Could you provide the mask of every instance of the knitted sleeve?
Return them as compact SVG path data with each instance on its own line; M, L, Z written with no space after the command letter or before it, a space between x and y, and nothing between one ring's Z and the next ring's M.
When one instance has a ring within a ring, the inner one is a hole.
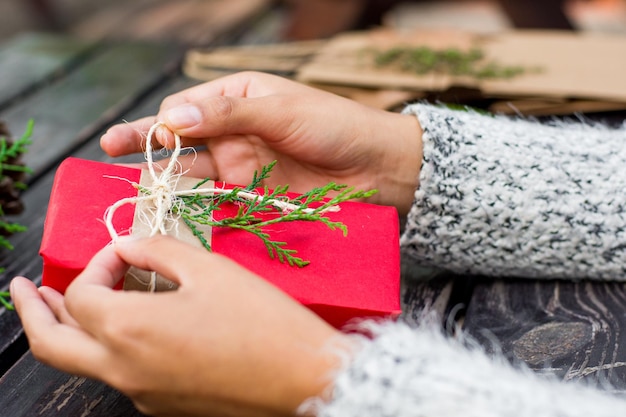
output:
M503 417L611 417L625 415L626 401L602 391L574 383L563 383L545 376L537 376L528 370L516 369L503 361L494 361L477 348L469 348L457 341L447 339L430 326L414 329L399 323L389 323L371 329L376 336L374 341L366 341L348 366L336 377L332 400L325 404L315 404L314 412L320 417Z
M489 116L425 105L412 105L404 113L416 114L423 129L424 157L420 182L401 242L404 249L423 265L445 267L460 273L556 278L626 279L626 125L618 129L582 123L541 124L526 120ZM406 324L390 322L382 325L369 323L372 339L362 340L361 348L335 378L332 399L326 403L312 403L318 417L406 417L410 416L469 417L509 416L514 417L609 417L626 414L626 400L592 388L536 375L524 368L516 369L502 359L491 359L479 348L444 337L432 326L410 328Z
M626 280L626 124L619 129L579 122L542 124L527 120L481 115L471 111L455 111L445 108L418 104L407 107L405 113L416 115L423 129L424 156L420 182L401 242L403 249L419 263L426 266L444 266L454 272L470 274L551 278L581 278Z

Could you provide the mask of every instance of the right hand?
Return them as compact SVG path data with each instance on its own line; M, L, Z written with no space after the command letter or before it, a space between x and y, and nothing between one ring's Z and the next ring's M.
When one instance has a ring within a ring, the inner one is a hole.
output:
M142 412L157 416L270 416L295 415L298 407L309 398L327 399L334 375L355 348L354 342L271 284L227 258L193 247L169 237L157 236L145 239L126 238L102 249L67 289L65 297L48 286L37 289L30 280L19 276L12 281L11 294L23 324L33 355L42 362L67 372L101 380L128 395ZM156 271L180 285L177 290L157 293L112 290L113 286L122 278L131 264L143 269Z
M157 121L163 122L168 129L158 129L155 146L173 147L173 131L182 137L183 146L206 145L206 150L199 153L193 165L191 156L181 160L189 176L205 177L240 185L249 183L253 173L274 160L279 161L266 185L270 187L288 183L292 192L304 192L332 181L362 189L378 189L379 193L372 197L369 202L396 206L401 214L408 213L417 184L422 155L420 126L415 117L371 108L350 100L279 77L263 73L243 72L202 84L167 97L156 116L114 126L101 138L101 146L111 157L143 151L142 142L150 126Z

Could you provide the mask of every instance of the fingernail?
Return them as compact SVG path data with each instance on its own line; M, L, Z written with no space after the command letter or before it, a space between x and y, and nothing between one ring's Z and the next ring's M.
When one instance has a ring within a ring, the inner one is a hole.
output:
M167 125L173 129L184 129L196 126L196 125L200 124L202 117L201 111L194 105L186 104L168 110L165 117L167 120Z
M20 285L20 280L24 279L24 278L20 276L17 276L13 278L10 283L9 290L10 294L14 294L15 289Z

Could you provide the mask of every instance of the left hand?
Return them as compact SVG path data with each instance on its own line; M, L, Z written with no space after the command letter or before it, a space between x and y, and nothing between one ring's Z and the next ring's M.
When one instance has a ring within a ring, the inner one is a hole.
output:
M211 81L174 94L163 100L158 115L114 126L101 139L101 146L111 157L144 151L147 128L158 120L168 128L157 129L153 138L153 147L174 148L174 132L180 136L183 146L200 146L204 148L196 153L179 156L180 172L199 178L207 177L232 184L248 184L254 172L273 161L278 162L270 177L262 183L271 188L288 183L292 192L303 193L332 181L365 190L378 189L378 193L367 200L371 203L395 206L401 215L406 215L412 204L422 161L422 130L415 116L384 111L366 106L351 100L274 75L252 72L242 72Z
M42 362L67 372L101 380L129 396L140 411L156 416L233 415L291 415L306 398L322 396L331 383L331 372L339 366L336 342L347 348L346 337L270 284L227 258L196 249L166 236L140 240L124 239L100 251L67 290L65 297L47 286L37 289L31 281L18 277L11 283L11 294L27 335L33 355ZM121 279L130 264L157 272L179 284L178 290L164 293L116 292L111 288Z

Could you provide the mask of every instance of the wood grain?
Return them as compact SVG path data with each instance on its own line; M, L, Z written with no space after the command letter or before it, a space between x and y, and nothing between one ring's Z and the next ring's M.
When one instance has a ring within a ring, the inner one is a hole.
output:
M67 415L83 415L107 417L124 416L142 416L125 396L100 382L76 377L54 370L35 361L29 353L20 359L28 349L17 313L0 310L0 372L5 373L0 382L0 410L8 410L16 417L36 415L48 416ZM28 231L14 236L11 240L16 248L13 252L0 252L0 263L8 268L0 277L0 286L7 287L10 279L17 274L27 276L39 284L42 267L42 263L38 253L55 166L48 173L35 182L23 196L26 211L14 219L29 226ZM173 77L137 103L128 113L117 114L114 121L130 120L155 113L164 97L198 83L182 77ZM103 125L84 145L73 151L73 155L80 158L112 162L135 162L143 159L139 154L113 160L100 149L97 139L107 127ZM28 390L23 395L19 390Z
M38 252L55 170L61 160L70 155L89 159L110 160L100 149L98 139L110 124L156 112L161 101L167 95L198 82L178 77L182 51L177 46L140 42L102 43L79 59L70 53L52 61L48 66L42 65L34 75L24 72L24 79L19 86L0 98L0 119L5 120L16 134L25 126L28 119L34 118L36 123L34 141L24 161L36 172L29 178L29 188L22 196L26 209L22 214L8 219L28 226L28 231L10 237L16 250L0 252L0 263L7 269L0 277L0 287L5 289L13 275L25 275L39 285L42 265ZM43 365L26 352L28 346L16 313L0 310L0 398L0 414L14 416L56 416L60 415L83 416L142 416L125 396L100 382L69 375ZM46 39L33 35L28 44L30 49L17 60L0 60L0 72L10 74L17 87L21 69L45 61ZM0 49L0 56L15 56L24 45L18 44ZM227 15L220 14L220 35L229 32ZM72 42L68 40L68 50L72 51ZM79 47L78 56L84 52ZM224 6L224 13L231 9Z
M165 74L175 68L181 58L181 51L175 48L159 45L140 43L114 44L102 49L99 53L75 70L41 90L36 91L0 113L0 119L6 121L11 130L17 133L24 129L29 118L35 119L35 130L29 152L23 157L24 161L34 172L33 177L43 174L53 164L69 154L71 150L87 140L105 124L118 117L125 110L131 107L140 96L145 94L164 78Z
M616 390L626 390L626 315L623 310L626 303L626 284L621 283L514 280L481 280L476 286L465 319L465 329L478 340L492 353L501 353L514 362L522 362L538 372L554 374L565 380L580 380L606 387L607 382Z
M26 210L18 216L13 216L7 219L28 226L28 231L14 235L9 239L16 248L12 251L0 251L0 264L7 269L0 276L0 288L6 290L10 279L16 275L26 276L38 283L43 265L38 254L55 167L58 162L86 141L95 137L94 144L98 143L95 133L101 131L110 120L121 121L123 111L131 107L164 77L173 59L180 59L179 53L171 48L136 43L108 47L90 55L89 61L71 71L65 72L41 89L27 89L27 93L0 115L17 135L29 118L36 118L34 141L24 159L26 164L34 170L29 189L21 195ZM14 312L0 311L0 371L4 372L27 349L19 320ZM29 63L36 65L49 54L51 41L47 35L31 35L23 42L11 43L2 50L9 56L20 55L24 66ZM19 75L19 66L15 66L13 61L0 61L0 72ZM45 79L64 65L58 64L49 67L47 73L42 71L39 75ZM54 38L53 47L64 51L61 44L63 38ZM35 84L41 79L26 74L26 79ZM74 50L75 42L69 39L67 50ZM125 71L118 70L119 62L126 62ZM26 44L30 53L21 55ZM17 52L12 53L11 44Z
M88 39L145 40L164 42L173 42L186 45L208 45L214 43L222 36L245 31L250 22L269 8L272 2L268 0L144 0L132 2L121 2L90 18L85 19L70 30L74 34Z
M145 415L136 410L128 398L100 382L63 373L37 362L29 352L19 360L9 373L0 379L0 408L3 416L20 417L40 416L44 417L63 416L117 417L140 417Z
M2 76L0 80L0 108L5 108L14 101L38 88L42 88L47 83L54 79L62 76L88 57L97 46L92 42L51 34L38 33L40 34L25 34L12 39L0 47L0 69Z

